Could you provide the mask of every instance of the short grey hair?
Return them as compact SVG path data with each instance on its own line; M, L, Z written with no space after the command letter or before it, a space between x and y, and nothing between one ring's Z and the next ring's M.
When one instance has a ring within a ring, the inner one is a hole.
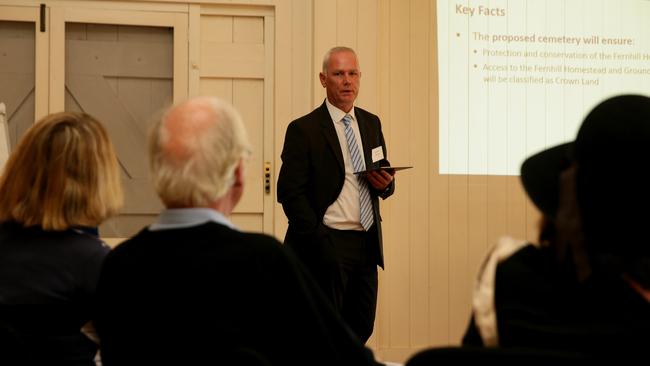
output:
M341 52L350 52L356 56L356 52L351 48L343 46L338 46L330 49L326 52L323 58L322 65L322 73L327 76L327 69L330 57L333 54Z
M225 195L235 181L235 170L241 160L250 154L251 148L240 114L228 103L215 97L200 97L188 101L177 107L171 108L151 127L149 143L151 172L156 191L166 207L206 207ZM183 134L172 136L168 124L175 119L180 119L174 123L182 122ZM181 113L174 114L175 108L184 108ZM174 152L173 149L180 149L181 153Z

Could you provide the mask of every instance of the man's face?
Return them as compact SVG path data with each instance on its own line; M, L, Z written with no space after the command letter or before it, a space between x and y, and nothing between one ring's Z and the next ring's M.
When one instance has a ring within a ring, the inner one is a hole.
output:
M327 74L321 72L319 76L321 83L326 89L328 100L335 106L345 112L349 112L353 105L358 94L361 74L359 70L357 58L354 53L347 51L342 51L331 54L327 66Z

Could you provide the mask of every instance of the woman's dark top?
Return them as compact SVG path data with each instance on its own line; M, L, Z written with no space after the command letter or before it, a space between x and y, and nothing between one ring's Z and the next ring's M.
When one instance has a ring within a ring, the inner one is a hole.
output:
M24 227L18 223L7 222L0 225L0 339L11 346L6 348L19 364L92 365L97 345L81 333L81 327L91 319L91 308L102 262L110 250L99 238L73 229L62 231L45 231L38 227Z

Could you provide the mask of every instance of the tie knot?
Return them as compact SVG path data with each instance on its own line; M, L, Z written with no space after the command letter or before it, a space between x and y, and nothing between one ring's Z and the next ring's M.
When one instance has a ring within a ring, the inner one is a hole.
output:
M347 114L343 117L342 121L345 127L348 127L350 125L351 121L351 116L348 114Z

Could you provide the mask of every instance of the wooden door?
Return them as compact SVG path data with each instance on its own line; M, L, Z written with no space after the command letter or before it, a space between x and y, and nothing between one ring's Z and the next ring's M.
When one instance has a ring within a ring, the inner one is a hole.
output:
M233 213L231 219L240 229L273 234L273 208L274 176L272 163L273 159L273 74L274 18L273 8L264 6L247 6L191 5L190 10L190 95L210 95L219 97L232 103L242 115L253 147L253 154L246 167L246 185L242 199Z
M153 189L148 168L147 139L148 126L158 113L173 102L185 99L187 95L187 64L186 60L187 48L187 14L162 11L147 11L94 9L89 2L90 8L52 7L52 41L53 47L51 68L58 71L52 74L51 82L52 88L51 109L84 111L96 117L105 124L117 151L125 194L125 205L120 215L104 223L100 228L100 233L103 237L124 238L134 235L143 227L153 222L163 207Z

